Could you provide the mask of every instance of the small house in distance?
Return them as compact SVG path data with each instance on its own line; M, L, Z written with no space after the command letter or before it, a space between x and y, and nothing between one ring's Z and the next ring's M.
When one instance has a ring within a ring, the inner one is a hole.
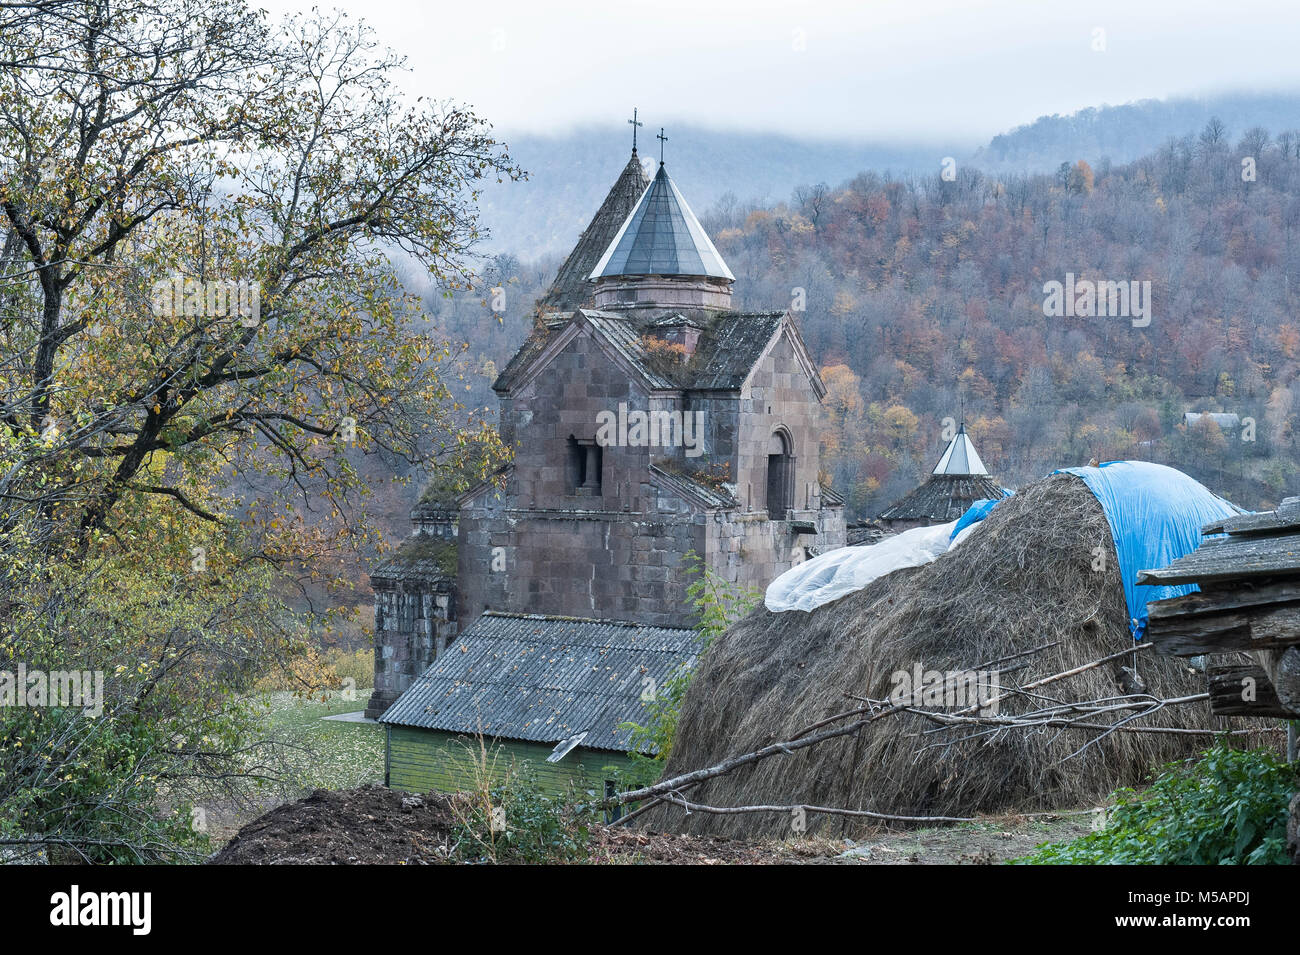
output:
M980 500L1000 500L1008 493L990 477L963 424L949 444L929 479L923 484L893 504L879 515L878 523L892 533L919 527L945 523L959 519L971 505Z
M680 669L693 666L702 646L697 631L621 622L486 611L379 717L387 732L385 785L412 792L474 790L480 736L486 741L496 780L512 763L517 770L527 764L540 789L558 794L572 788L612 793L615 771L633 766L630 722L646 723L648 703Z
M1235 413L1196 412L1189 411L1184 414L1184 425L1189 428L1196 427L1204 422L1216 425L1221 431L1230 431L1239 428L1241 424L1241 417Z

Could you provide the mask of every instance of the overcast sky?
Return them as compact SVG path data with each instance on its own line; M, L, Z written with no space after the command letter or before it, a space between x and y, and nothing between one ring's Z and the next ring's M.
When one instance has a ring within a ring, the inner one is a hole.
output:
M965 0L860 0L856 2L691 0L478 2L435 0L345 0L320 6L340 6L371 23L385 43L408 57L414 73L406 81L413 93L467 101L503 132L561 131L576 124L622 123L636 105L649 129L678 121L839 139L980 140L1042 115L1108 103L1225 91L1300 90L1300 5L1293 0L1240 0L1214 3L1195 0ZM252 0L274 12L303 9L302 0Z

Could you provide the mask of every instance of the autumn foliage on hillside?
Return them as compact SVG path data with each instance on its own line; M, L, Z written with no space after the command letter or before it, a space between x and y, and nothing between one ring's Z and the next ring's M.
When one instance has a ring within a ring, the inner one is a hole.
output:
M990 472L1012 487L1057 468L1124 457L1175 465L1246 507L1272 503L1289 492L1298 467L1294 428L1300 404L1300 323L1295 310L1300 264L1300 133L1249 130L1235 139L1223 123L1216 121L1130 165L1066 163L1052 175L990 175L959 167L954 178L889 179L868 171L839 188L801 187L787 203L762 205L726 196L702 221L736 276L734 303L738 308L793 308L828 388L824 437L828 475L846 496L853 516L872 516L923 480L942 452L944 429L963 417ZM467 341L485 369L470 400L491 404L487 376L513 353L533 321L532 304L544 291L558 263L502 255L484 269L479 285L506 289L506 310L489 314L483 290L428 303L445 335ZM1044 284L1065 281L1068 273L1078 282L1150 282L1151 321L1143 328L1127 318L1047 317ZM1186 412L1235 412L1243 422L1224 429L1207 418L1186 423Z
M734 273L739 307L802 306L802 330L828 385L826 443L832 476L858 514L873 514L922 479L940 455L945 418L964 418L990 471L1012 486L1057 467L1130 456L1172 464L1247 505L1275 500L1290 487L1297 463L1294 436L1300 329L1294 312L1300 261L1300 137L1251 129L1234 145L1221 123L1211 123L1201 134L1170 142L1156 154L1126 166L1066 164L1054 175L991 177L966 167L954 177L896 182L866 172L840 189L801 188L791 202L767 209L725 201L704 221ZM1045 317L1044 283L1065 280L1068 272L1079 281L1151 282L1151 322L1140 328L1127 318ZM1228 411L1255 422L1224 430L1207 420L1184 424L1185 411Z

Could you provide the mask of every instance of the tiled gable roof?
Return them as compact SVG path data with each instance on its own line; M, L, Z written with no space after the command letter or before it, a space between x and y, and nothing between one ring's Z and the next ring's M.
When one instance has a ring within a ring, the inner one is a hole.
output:
M764 352L780 324L785 313L781 311L724 313L702 333L696 352L688 366L689 388L702 390L739 390Z
M597 333L641 374L651 388L667 389L736 391L740 389L774 337L785 315L783 311L747 312L718 312L710 316L679 320L703 329L694 353L687 362L673 363L646 348L645 337L672 325L673 316L652 321L634 318L622 313L582 309L581 314ZM499 392L509 391L546 348L555 335L561 333L577 317L564 321L550 322L536 331L506 366L492 387Z

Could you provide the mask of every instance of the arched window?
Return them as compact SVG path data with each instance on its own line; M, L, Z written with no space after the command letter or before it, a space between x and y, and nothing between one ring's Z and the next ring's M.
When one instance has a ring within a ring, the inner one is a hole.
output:
M769 437L766 502L769 520L787 520L789 510L793 506L795 466L795 457L793 453L793 444L786 432L782 429L775 432Z

